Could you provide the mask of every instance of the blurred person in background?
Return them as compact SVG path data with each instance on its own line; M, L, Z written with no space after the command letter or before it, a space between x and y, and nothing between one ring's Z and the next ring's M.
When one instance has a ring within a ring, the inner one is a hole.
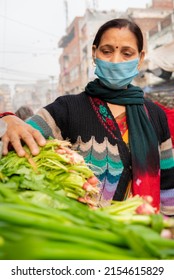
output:
M23 106L19 107L17 111L15 113L16 116L25 121L26 120L30 117L34 115L34 113L32 109L28 106Z
M146 196L151 196L154 208L166 215L174 215L174 162L171 137L165 112L160 107L144 97L144 93L141 88L133 85L132 81L138 74L144 58L143 41L143 36L139 26L130 20L121 18L108 21L100 27L94 39L92 47L92 55L95 66L95 74L99 77L88 83L82 93L58 97L54 102L42 108L26 122L14 116L5 116L4 119L8 125L8 129L3 138L3 154L7 155L10 142L20 157L26 154L22 147L21 140L26 143L34 156L39 153L39 146L43 146L49 136L62 140L68 139L71 143L73 149L79 152L90 165L101 183L100 195L96 198L100 206L108 205L112 200L121 201L135 195Z

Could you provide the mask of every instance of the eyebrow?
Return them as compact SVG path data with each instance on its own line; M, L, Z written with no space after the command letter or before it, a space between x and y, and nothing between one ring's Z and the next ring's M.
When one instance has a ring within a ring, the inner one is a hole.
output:
M99 46L99 48L105 47L114 48L113 45L108 44L104 44L104 45ZM130 46L122 46L122 49L130 49L136 51L136 49ZM116 47L116 46L115 45L115 47Z
M110 47L111 48L112 47L113 49L113 45L107 44L102 45L99 46L100 48L105 47Z
M129 49L136 50L136 49L130 46L124 46L121 48Z

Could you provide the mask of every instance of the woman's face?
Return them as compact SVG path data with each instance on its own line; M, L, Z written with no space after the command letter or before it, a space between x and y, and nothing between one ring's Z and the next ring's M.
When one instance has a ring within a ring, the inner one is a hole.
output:
M142 51L140 55L137 44L137 40L135 36L129 29L124 27L120 29L116 28L111 28L104 32L101 38L98 48L94 45L92 50L93 54L93 59L98 58L105 61L117 63L119 62L123 62L131 60L138 58L140 59L139 65L137 66L140 66L144 58L144 51Z

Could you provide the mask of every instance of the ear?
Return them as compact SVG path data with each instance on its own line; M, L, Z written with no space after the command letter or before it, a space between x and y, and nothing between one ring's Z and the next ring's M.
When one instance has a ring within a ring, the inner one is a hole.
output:
M95 62L96 54L95 55L96 51L96 45L93 45L92 48L92 57L94 62Z
M145 51L143 49L140 54L140 59L138 65L138 70L140 70L141 66L143 63L145 55Z

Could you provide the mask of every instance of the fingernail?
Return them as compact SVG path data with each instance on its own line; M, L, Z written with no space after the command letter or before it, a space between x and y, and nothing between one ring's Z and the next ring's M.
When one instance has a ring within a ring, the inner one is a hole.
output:
M32 155L38 155L40 151L39 149L34 149L30 152L32 152Z
M25 152L26 151L22 150L18 152L17 153L19 157L21 157L25 156Z

